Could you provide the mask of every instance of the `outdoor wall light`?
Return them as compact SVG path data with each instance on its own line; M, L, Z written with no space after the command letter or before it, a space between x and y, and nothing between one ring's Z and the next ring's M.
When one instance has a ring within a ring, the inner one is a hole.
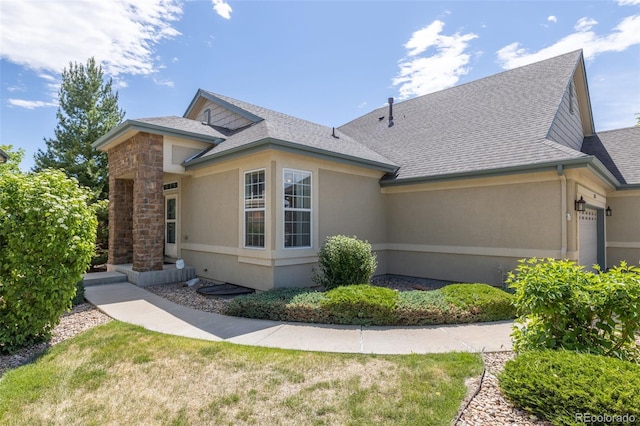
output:
M586 207L586 201L584 200L582 196L581 195L580 199L575 201L575 210L579 212L584 212Z
M606 212L606 216L610 217L611 215L612 217L612 209L608 206L605 211Z

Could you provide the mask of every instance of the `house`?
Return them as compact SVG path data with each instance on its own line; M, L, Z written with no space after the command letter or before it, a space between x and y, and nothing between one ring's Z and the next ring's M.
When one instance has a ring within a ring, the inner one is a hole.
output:
M0 164L8 162L9 156L6 152L1 149L0 150Z
M131 264L134 271L160 271L167 259L183 258L199 276L263 290L277 287L311 285L319 248L327 236L346 233L370 241L378 257L378 274L392 274L467 282L501 283L520 258L537 257L571 258L590 268L595 263L607 268L623 260L636 265L640 260L640 127L595 133L583 55L577 51L417 98L382 107L334 129L204 90L199 90L182 116L127 120L94 143L94 147L109 154L110 197L110 265Z

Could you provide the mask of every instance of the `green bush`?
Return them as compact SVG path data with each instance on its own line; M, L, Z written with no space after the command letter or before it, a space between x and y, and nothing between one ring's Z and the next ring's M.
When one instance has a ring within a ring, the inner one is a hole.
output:
M321 307L327 310L334 323L341 324L372 325L390 325L395 324L395 311L398 299L398 293L391 289L363 284L338 287L328 291L320 303Z
M225 305L223 312L225 315L238 316L250 318L283 321L287 320L286 305L290 303L295 296L308 292L311 290L300 288L281 288L264 292L251 294L235 298Z
M589 423L584 416L610 416L593 424L611 424L634 423L628 419L633 416L636 422L640 417L640 365L604 356L577 353L563 350L555 351L546 350L526 352L507 362L503 371L499 376L499 382L502 392L516 405L538 416L549 420L555 425L571 425Z
M361 284L369 284L377 266L376 256L371 251L371 246L368 242L359 240L355 237L350 237L338 235L327 238L319 253L319 273L314 270L314 281L329 290L341 286Z
M345 286L333 289L325 293L309 289L297 288L279 289L235 298L224 307L223 314L261 319L314 323L364 325L421 325L466 323L476 321L491 321L504 319L509 309L504 306L504 293L508 299L513 296L485 285L480 286L460 284L469 288L451 293L461 295L454 304L439 290L398 292L386 288L368 285ZM472 293L476 288L482 295L474 298Z
M47 338L63 312L71 307L71 302L76 292L76 283L80 281L89 264L94 248L96 229L95 213L87 204L89 192L79 187L77 181L68 178L60 171L46 170L35 174L4 173L0 175L0 352L11 352L25 345Z
M639 358L639 352L634 338L640 331L640 269L629 267L624 263L605 273L585 272L583 268L570 261L529 259L521 261L515 272L511 273L507 282L516 290L514 303L520 316L516 321L512 335L515 350L520 351L545 348L552 349L564 349L616 357L631 360Z
M486 284L452 284L444 287L440 290L443 295L445 300L462 310L468 311L471 315L468 321L491 321L511 319L514 318L516 310L513 302L514 296L504 291Z
M399 293L396 313L397 325L427 325L468 322L471 316L468 310L458 308L445 300L444 295L438 290L432 291L408 291Z

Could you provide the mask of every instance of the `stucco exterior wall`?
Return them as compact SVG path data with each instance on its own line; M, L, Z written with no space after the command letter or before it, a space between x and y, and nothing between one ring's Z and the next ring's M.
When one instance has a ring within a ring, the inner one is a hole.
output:
M566 220L562 205L562 195L559 177L552 173L525 176L494 178L440 185L417 187L412 191L412 187L385 188L388 237L387 243L377 247L386 252L387 273L461 281L482 281L494 284L500 284L508 272L515 267L518 259L526 257L560 257L562 246L562 222Z
M373 244L387 241L387 226L385 218L385 201L380 189L378 176L363 176L323 169L319 169L319 200L318 213L320 224L319 235L320 245L327 237L340 234L354 235Z
M612 211L612 216L606 218L607 234L607 267L617 266L623 260L630 264L640 265L640 190L623 190L608 194L607 202Z

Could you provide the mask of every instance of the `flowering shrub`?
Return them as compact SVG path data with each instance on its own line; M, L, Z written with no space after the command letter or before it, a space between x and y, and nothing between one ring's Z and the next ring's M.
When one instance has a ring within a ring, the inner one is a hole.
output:
M47 338L63 312L71 307L71 302L76 292L76 285L86 270L93 253L97 222L94 211L87 205L89 192L79 187L77 181L68 178L60 171L47 170L34 174L3 173L0 177L0 352L10 352L22 346Z
M515 304L519 317L516 321L512 335L515 350L520 351L545 348L552 349L563 349L609 356L625 359L636 359L640 356L635 340L636 334L640 333L640 268L628 266L625 262L607 272L588 272L574 262L549 259L535 259L521 260L515 271L509 275L508 284L515 289Z

